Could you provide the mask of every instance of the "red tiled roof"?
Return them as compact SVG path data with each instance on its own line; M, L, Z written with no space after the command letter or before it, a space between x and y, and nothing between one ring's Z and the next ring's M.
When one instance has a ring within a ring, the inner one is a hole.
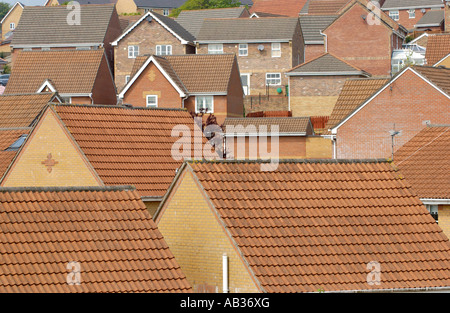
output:
M296 17L298 16L301 10L307 1L308 0L279 0L275 1L271 0L257 0L253 5L250 10L251 13L258 12L269 13L277 15Z
M261 162L214 162L186 163L192 170L218 214L223 227L226 228L264 292L316 292L319 288L328 291L337 291L439 287L450 287L450 242L421 202L411 191L411 186L385 161L316 160L312 161L288 160L280 163L275 171L261 171ZM381 265L381 285L371 285L367 284L368 265L373 260Z
M17 153L17 150L13 151L4 151L7 149L14 143L23 135L30 133L30 128L18 128L14 129L12 128L10 129L0 129L0 178L1 178Z
M427 64L431 66L435 65L438 62L450 53L450 34L429 34L427 43L426 48L425 59L427 60Z
M395 152L394 157L394 162L417 193L420 198L450 199L450 126L434 126L425 128Z
M334 14L336 13L347 4L350 0L310 0L308 8L308 14Z
M185 125L194 133L194 120L186 110L134 108L100 106L56 105L52 107L56 112L105 185L134 185L142 197L162 197L175 176L177 168L182 165L182 161L175 160L172 156L171 151L173 144L180 138L171 136L172 129L178 125ZM192 152L195 147L192 140ZM193 152L188 158L194 158ZM207 138L203 137L205 144Z
M118 292L191 292L191 288L163 237L156 226L136 191L128 187L100 188L35 188L31 189L19 188L0 188L0 195L0 252L0 287L3 292L28 293ZM79 285L71 285L67 283L69 273L68 266L70 262L78 262L80 268Z

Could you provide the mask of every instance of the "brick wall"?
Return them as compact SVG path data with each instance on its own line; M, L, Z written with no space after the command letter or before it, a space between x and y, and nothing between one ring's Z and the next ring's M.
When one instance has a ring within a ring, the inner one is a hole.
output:
M445 14L445 22L444 20L445 28L444 26L445 32L450 32L450 1L446 0L445 3L445 8L444 6Z
M402 130L402 134L396 138L395 151L425 127L424 121L429 120L433 124L447 124L450 119L450 100L445 96L409 70L406 70L392 85L392 90L388 87L337 130L337 158L386 158L391 157L391 138L389 131L393 129L394 125L396 130Z
M14 23L16 28L18 26L23 10L23 8L19 5L17 5L12 12L9 13L9 14L3 22L1 26L1 29L2 41L6 39L5 35L9 32L11 31L10 26L11 23Z
M439 221L439 225L442 230L447 237L450 238L450 205L440 205L438 208Z
M109 62L111 69L115 68L114 67L114 49L111 44L111 43L121 35L122 31L118 14L117 13L116 9L115 8L112 14L110 22L103 41L104 47L108 62Z
M150 54L156 54L156 45L172 45L172 54L185 54L185 46L173 35L157 22L153 21L150 23L144 21L121 40L115 48L115 63L114 67L116 88L120 91L124 87L126 82L125 77L130 74L135 60L134 58L128 58L128 45L139 45L139 55ZM192 50L187 51L192 53Z
M332 143L330 139L319 136L308 136L306 142L306 158L311 159L329 159L333 158Z
M263 95L259 96L245 96L244 100L245 114L262 111L289 111L289 104L288 97L284 96L266 96Z
M184 172L180 178L167 201L161 214L156 220L158 227L165 239L187 279L196 291L222 292L222 257L225 252L228 256L229 278L229 288L231 293L259 292L257 288L235 249L219 224L217 218L205 200L190 172Z
M425 8L425 13L423 13L422 14L422 9L415 9L415 18L410 18L409 15L408 11L409 9L402 10L398 10L399 12L399 20L395 21L405 27L406 29L410 30L414 29L414 25L424 16L426 12L430 11L432 9L430 8ZM385 11L385 13L389 15L389 11ZM439 9L437 8L433 8L433 10Z
M92 93L94 104L109 104L113 105L117 104L117 98L116 94L117 94L112 74L112 70L109 66L105 57L103 57L97 73L97 76L95 80L93 89Z
M118 14L131 13L137 13L137 7L134 1L135 0L117 0L116 7Z
M398 46L399 42L393 39L391 30L381 22L379 25L370 25L360 16L367 16L367 11L359 5L355 5L345 13L326 29L324 32L327 36L327 47L328 51L357 67L368 72L374 76L385 76L390 74L391 64L391 56L393 45Z
M266 141L260 140L256 137L248 138L250 137L235 137L233 141L233 151L227 151L237 159L247 159L251 156L253 157L261 158L261 151L264 157L267 153L277 156L281 159L301 159L305 158L307 153L306 148L306 136L281 136L278 140L278 150L274 143L273 147L271 137L266 137ZM227 141L227 146L230 146L231 140Z
M305 62L307 62L325 53L325 46L323 45L310 44L305 46Z
M45 115L37 126L32 135L27 141L13 167L7 177L2 182L2 187L40 187L63 186L99 186L100 184L89 169L79 152L71 142L53 113L47 110ZM50 153L54 161L59 162L52 167L52 171L48 172L46 167L42 162L46 161Z

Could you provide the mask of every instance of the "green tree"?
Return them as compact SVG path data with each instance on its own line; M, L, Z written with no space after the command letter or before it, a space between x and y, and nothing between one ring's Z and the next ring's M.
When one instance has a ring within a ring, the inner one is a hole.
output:
M3 2L0 2L0 19L4 19L3 18L8 12L11 8L11 5L7 3Z
M177 17L180 13L181 11L186 10L210 9L215 8L220 8L237 7L241 5L241 2L237 0L187 0L183 5L176 9L172 10L171 17Z

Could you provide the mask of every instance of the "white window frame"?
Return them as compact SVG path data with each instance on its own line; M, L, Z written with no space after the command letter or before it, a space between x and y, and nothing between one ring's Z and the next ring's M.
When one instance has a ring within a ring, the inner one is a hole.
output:
M208 44L208 54L223 54L223 44ZM214 48L216 49L213 49Z
M10 23L10 30L14 30L15 28L15 23Z
M243 89L245 95L250 95L250 78L251 74L249 73L243 73L245 74L240 74L241 78L242 76L246 76L247 78L247 84L246 86L242 85ZM247 90L245 90L245 87L247 87ZM241 84L242 82L242 77L241 79Z
M196 96L195 99L195 111L196 113L200 113L200 110L198 108L198 104L201 99L205 99L207 98L211 99L211 109L205 112L207 114L214 113L214 96ZM202 108L205 108L205 106L202 106Z
M280 86L281 84L281 73L266 73L266 79L265 81L266 85L275 86ZM268 83L268 80L273 80L275 79L279 79L279 83ZM272 78L274 77L270 78L268 76L270 75L277 75L280 77L278 78Z
M169 16L170 14L170 10L168 9L163 9L163 16Z
M248 44L246 43L242 43L244 44L239 44L238 47L238 55L241 56L248 56ZM243 51L243 53L240 52Z
M125 83L127 84L129 81L131 77L129 76L131 75L125 75Z
M272 43L271 46L271 56L274 57L281 57L281 43L277 42L279 43ZM278 54L279 51L279 56Z
M158 107L158 96L156 95L147 95L146 98L146 107L154 108ZM155 99L155 105L149 104L149 99L151 98Z
M136 58L139 54L139 45L129 45L128 48L128 58Z
M415 17L415 9L410 9L408 10L409 18L410 19L414 19Z
M389 18L390 16L393 20L398 21L399 19L399 10L390 10L389 13Z
M172 45L156 45L156 55L172 55ZM164 46L165 50L165 53L162 53L162 49Z

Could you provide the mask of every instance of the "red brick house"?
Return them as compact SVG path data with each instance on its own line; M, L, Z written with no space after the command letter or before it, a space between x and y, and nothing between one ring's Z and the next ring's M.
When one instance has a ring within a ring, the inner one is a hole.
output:
M66 50L32 51L24 51L18 52L14 68L11 75L4 93L5 95L10 94L35 93L46 92L57 92L62 100L66 102L80 104L108 104L113 105L117 104L117 92L114 83L113 75L108 63L105 51L102 49L90 50Z
M450 122L450 69L424 66L412 66L403 70L366 100L362 102L359 106L344 117L331 130L334 147L334 156L339 159L346 158L388 158L399 148L424 128L425 124L445 124Z
M388 14L391 18L409 30L413 30L415 26L422 18L425 14L432 10L443 10L444 4L442 0L424 0L420 1L414 0L386 0L382 6L381 10Z
M145 14L114 41L112 43L114 50L114 67L116 87L121 90L129 80L134 62L137 56L154 54L157 55L166 55L195 54L194 37L174 20L168 17L150 11Z
M341 10L340 15L329 25L322 32L325 37L325 52L330 52L355 66L364 70L374 76L385 76L390 75L391 69L391 60L393 50L402 48L402 44L406 34L406 30L401 26L390 18L384 12L370 9L367 1L357 0L353 0Z
M202 109L206 109L208 113L213 113L221 124L226 117L243 117L243 90L239 75L239 69L235 54L207 55L196 55L142 56L137 58L129 81L119 94L119 102L139 107L184 108L191 112L201 112Z

